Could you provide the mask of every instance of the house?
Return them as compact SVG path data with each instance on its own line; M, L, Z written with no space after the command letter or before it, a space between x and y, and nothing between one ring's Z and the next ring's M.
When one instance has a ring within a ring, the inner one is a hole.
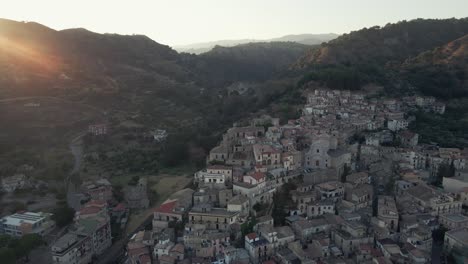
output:
M232 181L233 172L232 167L223 165L211 165L206 168L206 170L208 173L217 174L221 174L225 175L225 179L228 181Z
M92 183L89 182L84 184L83 185L83 192L89 196L91 200L98 200L109 201L113 199L112 186L108 180L106 179L101 179L97 181Z
M22 189L28 186L28 181L25 175L26 174L18 174L11 176L2 178L1 181L1 189L5 192L9 192L7 193L13 192L18 189Z
M251 172L243 177L243 182L246 183L253 185L259 185L266 182L266 177L265 173L256 171L255 172Z
M244 217L250 216L249 215L250 208L250 200L248 199L244 196L240 195L235 195L227 204L227 211L230 212L239 212L239 216Z
M173 246L169 253L170 256L175 258L177 262L178 261L182 261L183 260L185 255L184 256L185 249L184 245L180 243L179 243Z
M464 228L454 229L446 232L445 234L444 241L444 249L449 252L453 250L452 249L456 248L460 249L464 249L468 248L468 228Z
M377 215L379 220L385 223L385 226L392 230L396 231L398 227L398 224L399 216L395 201L393 197L389 196L379 196L378 199L378 211Z
M298 239L303 242L306 242L311 240L315 234L322 233L328 233L330 228L330 226L328 222L323 218L316 218L318 219L304 220L299 220L292 223L291 226L294 231L295 234Z
M333 240L338 248L342 251L345 256L349 256L349 255L358 251L361 244L369 244L374 238L367 235L367 230L366 226L358 221L346 221L341 224L339 229L337 229L332 232L332 236Z
M176 200L166 200L163 204L156 209L153 214L153 228L167 228L170 222L181 222L183 217L184 211L179 209L178 206L178 201Z
M102 124L93 124L88 126L88 133L89 133L94 136L105 135L108 133L108 129L107 124L100 123Z
M208 161L211 162L213 161L224 162L228 159L228 149L224 146L218 146L211 149L211 150L208 157Z
M0 234L4 234L16 237L20 237L26 234L37 234L41 236L48 234L55 226L55 222L51 220L52 214L39 212L40 213L28 212L20 212L12 215L6 216L0 219Z
M326 199L328 200L323 200L313 201L308 203L306 209L307 213L307 217L315 217L320 216L324 214L334 214L335 212L335 202L330 199Z
M324 200L329 199L335 201L341 200L344 196L344 192L345 192L344 186L341 182L335 181L331 181L329 182L321 183L316 185L315 188L318 193L320 199Z
M418 143L419 135L408 130L402 130L404 131L400 131L397 135L397 139L399 139L402 147L413 147L418 145Z
M388 120L387 123L387 128L392 131L397 131L405 129L408 127L409 123L406 119L395 119L391 120Z
M271 168L277 168L282 167L281 158L281 149L282 148L271 145L265 144L255 144L253 147L254 159L255 157L256 164L262 165Z
M168 136L168 134L166 130L158 129L151 131L151 135L153 136L154 141L159 142L163 142Z
M274 248L272 244L268 242L265 238L261 237L255 233L250 233L245 236L245 248L249 254L251 262L255 264L261 263L271 258L274 252Z
M153 255L155 259L158 259L162 257L163 256L168 256L170 251L174 246L175 245L174 242L172 242L169 235L165 234L161 234L158 238L158 243L154 246L153 251Z
M442 192L431 187L425 184L421 183L408 189L406 193L408 195L416 202L423 207L433 215L439 215L453 213L460 213L462 206L462 202L457 199L455 195L450 194Z
M189 214L189 221L192 223L197 223L206 225L207 229L223 230L228 230L231 224L236 223L239 216L239 212L231 212L224 208L214 208L210 205L206 204L195 205L190 211Z

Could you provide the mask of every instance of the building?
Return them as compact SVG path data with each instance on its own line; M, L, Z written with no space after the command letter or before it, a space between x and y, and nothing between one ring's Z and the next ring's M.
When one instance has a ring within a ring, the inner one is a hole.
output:
M451 229L468 228L468 217L459 213L455 213L451 214L439 215L439 223L448 229Z
M464 250L468 249L468 228L464 228L456 229L448 231L445 233L444 242L444 249L449 252L454 248L458 248Z
M91 200L96 200L109 201L113 199L112 185L110 183L107 179L101 179L97 181L92 183L83 184L84 186L84 192L89 196Z
M385 226L390 229L396 231L398 227L398 222L399 216L395 201L393 197L387 196L379 196L378 199L378 213L377 215L379 220L385 223Z
M184 211L180 210L177 206L177 200L167 200L153 212L153 228L164 228L168 227L169 223L172 222L181 222L183 217Z
M210 205L206 204L195 205L190 211L189 214L189 221L194 224L197 223L206 225L207 229L225 230L229 230L230 225L238 222L239 212L231 212L226 209L222 208L214 208Z
M249 215L250 208L250 203L249 199L244 196L240 195L237 195L232 198L227 204L227 211L230 212L239 212L239 216L246 217Z
M18 189L22 189L26 187L28 185L28 181L25 175L23 174L17 174L9 177L5 177L1 179L1 189L5 192L9 192L7 193L13 192Z
M97 136L102 135L106 135L108 132L108 128L106 124L93 124L88 126L88 133L90 133L92 135Z
M274 252L274 246L270 243L264 238L255 233L250 233L245 236L245 248L249 254L251 262L255 264L261 263L271 258Z
M58 239L51 247L52 255L52 259L53 263L74 264L86 264L91 263L93 254L93 248L91 238L85 235L76 234L72 233L68 233Z
M307 208L306 209L307 213L307 217L316 217L325 214L334 214L335 212L335 203L333 200L327 199L328 200L323 200L313 201L307 204Z
M397 131L405 129L408 127L409 123L406 119L395 119L391 120L388 120L387 123L387 128L392 131Z
M315 188L317 191L319 196L321 200L329 199L335 201L341 200L344 196L344 192L345 192L344 186L341 182L335 181L331 181L329 182L321 183L316 185Z
M93 253L96 256L101 254L108 248L112 245L111 229L110 224L110 217L104 212L94 217L82 219L78 219L75 223L74 227L71 232L77 234L81 235L85 235L91 238Z
M11 236L20 237L26 234L37 234L42 236L46 234L52 230L55 226L55 222L51 220L52 214L39 212L40 213L28 212L22 213L16 213L12 215L4 217L0 219L0 233L6 234Z

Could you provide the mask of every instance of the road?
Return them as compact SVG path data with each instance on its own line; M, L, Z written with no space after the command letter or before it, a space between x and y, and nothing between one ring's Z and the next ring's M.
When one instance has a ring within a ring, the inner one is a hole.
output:
M73 168L65 180L65 184L67 191L67 203L69 207L74 208L77 206L75 196L74 198L76 187L71 180L74 173L79 173L81 166L82 162L83 150L83 146L82 137L87 133L82 132L71 140L69 147L72 154L74 158L74 163Z

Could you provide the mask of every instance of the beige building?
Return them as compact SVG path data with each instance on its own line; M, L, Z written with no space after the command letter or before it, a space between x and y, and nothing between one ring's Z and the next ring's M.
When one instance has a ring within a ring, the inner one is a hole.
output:
M464 250L468 249L468 228L464 228L456 229L448 231L445 233L444 244L444 249L449 252L454 248L458 248Z
M238 222L239 212L231 212L226 209L222 208L213 208L209 205L198 205L193 207L189 214L189 221L192 223L197 223L206 225L207 229L228 230L231 224Z
M440 215L439 217L439 223L448 229L455 229L464 228L468 227L468 217L459 213L455 213L454 214L450 214Z
M386 227L392 230L396 231L398 228L398 222L399 216L395 201L393 197L389 196L379 196L378 199L378 215L377 215L379 220L385 223Z

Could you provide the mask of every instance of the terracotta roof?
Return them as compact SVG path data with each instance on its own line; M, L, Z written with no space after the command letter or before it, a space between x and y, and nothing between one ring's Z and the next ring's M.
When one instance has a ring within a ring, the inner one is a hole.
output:
M257 234L255 233L250 233L245 236L247 236L249 240L254 240L257 236Z
M121 203L120 203L114 207L113 210L116 211L122 211L126 210L126 208L125 204Z
M95 214L101 211L102 208L95 206L87 206L89 207L85 207L81 209L80 208L79 214L82 215Z
M144 247L137 248L131 249L129 249L128 252L129 256L139 256L144 254L148 254L149 252L148 248L146 246Z
M97 206L102 207L107 206L107 202L103 200L92 200L88 202L84 205L87 206Z
M158 208L154 211L156 212L163 213L173 213L175 206L176 208L177 200L173 200L175 201L169 201L163 204Z
M170 251L170 252L174 252L181 253L183 254L185 249L184 245L183 245L179 243L175 245Z
M141 264L151 264L151 256L150 258L149 254L146 254L139 256L139 260Z
M232 168L228 166L224 165L212 165L206 168L208 169L212 169L227 170L231 170Z
M257 180L258 181L264 178L265 178L265 174L262 172L254 172L254 173L249 176L251 176Z

